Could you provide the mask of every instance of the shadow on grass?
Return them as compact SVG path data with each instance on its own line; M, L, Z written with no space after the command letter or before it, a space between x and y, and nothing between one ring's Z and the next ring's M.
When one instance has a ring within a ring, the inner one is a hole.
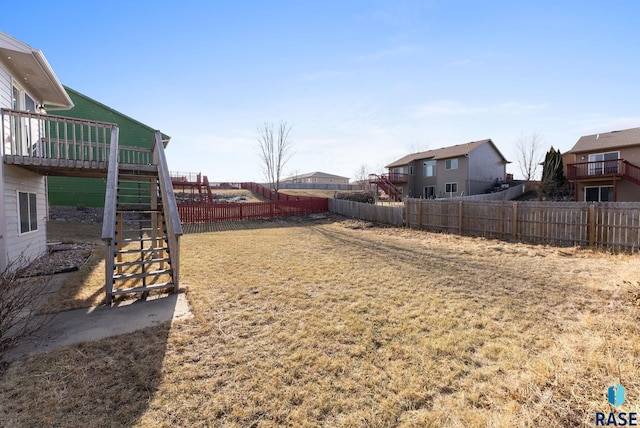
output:
M148 409L149 404L161 385L164 375L163 365L172 323L165 321L176 314L177 294L148 301L119 302L113 307L102 306L91 308L104 301L104 247L99 245L94 250L89 261L77 271L68 275L62 286L42 311L56 314L52 322L35 333L39 340L28 342L11 362L0 364L0 426L83 426L88 427L135 426ZM66 230L73 234L73 242L99 242L99 227L93 225L74 234L74 223L54 225L55 232L49 235L50 240L63 240Z
M69 346L38 356L30 357L10 363L0 375L0 419L3 426L82 426L87 427L132 426L144 415L151 399L159 387L163 377L163 364L171 323L164 324L94 342L86 342Z

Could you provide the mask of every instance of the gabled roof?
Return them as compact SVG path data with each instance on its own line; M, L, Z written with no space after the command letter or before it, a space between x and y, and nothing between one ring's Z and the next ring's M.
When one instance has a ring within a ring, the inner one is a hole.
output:
M600 151L608 149L636 146L640 146L640 128L634 128L630 129L590 135L581 137L568 153L574 153Z
M43 103L64 108L73 108L73 103L49 64L42 52L0 31L0 61L6 66L13 76L36 97Z
M293 178L297 179L310 178L328 178L345 179L349 179L349 177L345 177L326 173L317 171L315 172L298 175L295 175L295 177L291 177L287 179L293 179Z
M117 118L121 118L149 131L154 133L155 129L131 117L69 87L65 85L64 88L75 101L77 105L62 115L84 119L111 122L118 124L121 128L121 121ZM169 142L171 137L163 133L161 133L165 148ZM92 107L90 109L85 106L88 104Z
M488 142L500 156L505 163L509 163L497 148L491 139L481 140L442 148L419 152L408 155L393 162L384 168L390 168L403 166L416 160L428 159L437 160L458 157L466 155L478 147Z

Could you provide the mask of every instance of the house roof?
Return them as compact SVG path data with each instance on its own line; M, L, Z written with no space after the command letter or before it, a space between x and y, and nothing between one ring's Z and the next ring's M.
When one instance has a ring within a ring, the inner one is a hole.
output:
M582 136L568 153L590 152L630 146L640 146L640 128L633 128L631 129L623 130L597 134Z
M0 60L24 87L42 102L51 105L67 109L73 107L73 103L42 52L0 31Z
M427 159L432 159L434 160L452 158L466 155L478 147L486 143L489 143L497 153L498 153L505 163L509 163L497 148L491 139L485 139L477 141L436 149L410 154L393 162L384 168L390 168L407 165L409 163L416 160Z
M148 130L154 133L155 129L108 106L65 85L64 88L76 102L79 105L69 111L69 115L73 117L78 117L83 119L116 122L120 127L120 122L117 118L119 117ZM161 133L165 148L169 142L171 137L163 133ZM81 101L83 100L92 105L91 109L84 108L80 109L80 105L87 105ZM105 119L105 115L104 111L108 113L109 117ZM96 110L93 106L99 107L100 110Z
M345 179L349 179L349 177L345 177L327 173L316 171L317 172L308 173L306 174L296 175L295 174L295 179L314 178L328 178ZM293 179L294 177L292 177L288 179Z

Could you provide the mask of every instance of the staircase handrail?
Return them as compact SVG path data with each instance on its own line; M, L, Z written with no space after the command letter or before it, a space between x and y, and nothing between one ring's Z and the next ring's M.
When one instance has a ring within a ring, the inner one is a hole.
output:
M167 236L169 247L169 255L173 272L173 281L175 290L179 289L179 263L180 259L179 248L179 240L183 233L176 200L172 184L171 175L169 171L163 144L161 131L156 130L153 144L154 162L158 170L158 179L162 198L163 211L169 214L169 219L165 218L167 230Z
M624 177L629 180L638 184L640 184L640 167L626 160L623 160L624 170L623 168L624 173Z
M117 126L113 125L111 129L111 138L109 151L108 172L106 186L102 234L102 240L106 241L110 244L115 238L115 222L117 203L118 166L118 138L119 130Z

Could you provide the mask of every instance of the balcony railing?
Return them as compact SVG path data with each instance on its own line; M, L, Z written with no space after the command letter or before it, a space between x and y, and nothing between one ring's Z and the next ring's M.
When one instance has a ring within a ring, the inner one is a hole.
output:
M97 163L107 163L109 156L111 135L117 127L115 124L7 109L1 109L1 142L0 146L5 162L24 164L42 164L71 166L81 168L95 165ZM152 150L143 148L120 146L118 153L119 163L152 165Z
M385 179L394 184L401 183L408 183L408 174L400 173L388 173L380 175L372 174L369 175L369 179L370 183L373 183L381 178Z
M625 161L622 159L617 159L615 160L595 161L570 164L567 165L567 179L574 180L613 177L623 176L625 172Z

